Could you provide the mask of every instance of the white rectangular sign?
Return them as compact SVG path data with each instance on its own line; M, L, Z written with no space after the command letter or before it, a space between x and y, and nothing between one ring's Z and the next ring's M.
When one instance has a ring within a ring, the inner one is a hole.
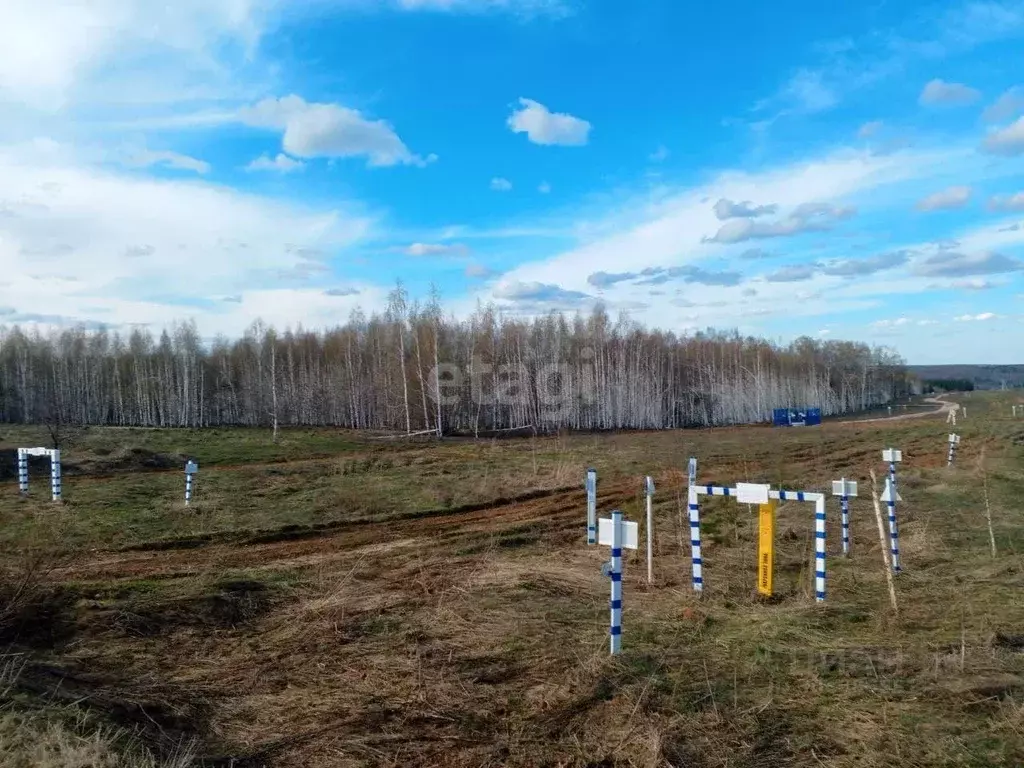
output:
M198 464L193 461L189 461L186 463L185 470L186 474L194 474L198 472Z
M638 549L639 535L639 531L638 522L622 521L622 531L623 539L622 544L623 548L634 549ZM598 544L610 547L612 545L613 531L612 520L607 518L600 518L598 522Z
M950 434L949 437L949 442L955 444L959 444L960 440L960 436L955 434Z
M833 496L839 496L856 497L858 494L857 481L841 480L832 482Z
M695 457L691 457L689 460L689 484L693 486L696 482L697 472L697 461Z
M736 483L737 501L741 503L756 504L766 504L769 500L769 491L770 487L768 484Z
M902 462L902 451L894 449L887 449L882 452L884 461L891 462Z
M25 451L27 455L36 457L39 456L47 456L49 453L49 449L41 447L35 448L30 448Z

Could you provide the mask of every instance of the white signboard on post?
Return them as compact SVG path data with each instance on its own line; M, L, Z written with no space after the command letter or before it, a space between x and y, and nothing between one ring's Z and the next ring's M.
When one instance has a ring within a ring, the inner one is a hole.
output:
M840 481L832 481L833 495L836 496L857 497L858 493L857 481L841 480Z
M902 462L902 451L894 449L887 449L883 451L883 460L891 463L894 462Z
M622 547L630 549L638 549L639 541L639 530L638 523L629 521L622 521L622 528L623 536ZM611 519L607 518L601 518L598 522L598 541L600 545L607 546L612 546L613 540L613 524Z
M770 485L766 484L742 483L736 483L736 493L738 502L750 504L767 504L769 500Z

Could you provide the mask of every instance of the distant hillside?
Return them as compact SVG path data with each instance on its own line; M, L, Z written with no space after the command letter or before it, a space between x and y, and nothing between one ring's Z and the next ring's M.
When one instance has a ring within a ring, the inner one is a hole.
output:
M994 389L1024 387L1024 364L1016 365L959 365L907 366L909 371L924 381L946 381L967 380L973 382L976 389Z

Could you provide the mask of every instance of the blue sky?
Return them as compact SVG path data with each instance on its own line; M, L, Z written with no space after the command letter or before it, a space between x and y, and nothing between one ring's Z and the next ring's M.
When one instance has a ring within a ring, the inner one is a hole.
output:
M892 345L912 363L1024 361L1024 1L842 4L829 14L811 2L716 4L547 0L181 0L170 8L140 0L8 0L0 37L0 265L0 322L54 326L80 322L126 328L193 318L204 335L238 334L257 317L281 327L322 327L344 321L354 308L379 309L399 277L416 299L437 287L448 310L461 317L487 301L512 314L588 311L597 302L647 324L687 333L710 326L787 341L801 334Z

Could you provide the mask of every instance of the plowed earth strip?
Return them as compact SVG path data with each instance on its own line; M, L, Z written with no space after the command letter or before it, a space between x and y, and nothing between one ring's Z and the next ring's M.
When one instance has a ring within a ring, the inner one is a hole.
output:
M576 522L583 536L585 521L585 494L581 489L555 491L541 498L507 502L469 512L460 512L376 523L354 523L349 527L341 526L300 538L260 542L216 542L199 548L95 552L88 558L54 570L50 577L58 581L103 581L150 578L175 578L243 568L278 569L293 568L407 547L434 545L438 538L451 534L498 533L512 527L535 523L561 527ZM602 485L599 509L605 510L636 496L636 483L628 481Z

